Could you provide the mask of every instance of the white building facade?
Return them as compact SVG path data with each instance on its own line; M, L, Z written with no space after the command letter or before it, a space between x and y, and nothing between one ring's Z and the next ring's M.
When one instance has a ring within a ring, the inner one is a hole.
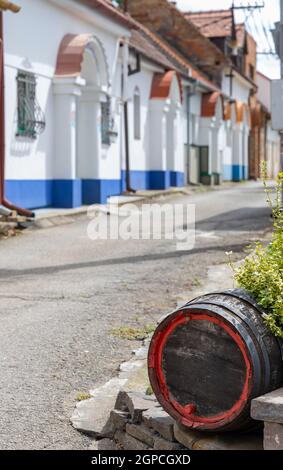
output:
M155 39L150 43L151 34L111 6L109 2L96 0L103 8L91 8L85 0L26 0L19 15L5 14L5 123L6 129L5 196L16 205L27 208L54 207L70 208L93 203L105 203L109 196L117 195L130 188L134 190L147 189L164 189L183 186L188 183L219 184L224 180L241 180L248 178L249 100L251 84L235 72L232 101L229 97L229 80L223 72L222 91L204 77L194 78L190 66L182 72L177 66L185 60L173 57L174 53Z
M119 52L121 37L130 37L130 29L123 17L113 17L88 8L81 2L66 0L26 0L19 15L5 15L4 37L5 41L6 127L6 196L16 204L29 208L50 206L71 207L97 202L105 202L108 195L120 193L121 175L120 149L121 77L118 71Z

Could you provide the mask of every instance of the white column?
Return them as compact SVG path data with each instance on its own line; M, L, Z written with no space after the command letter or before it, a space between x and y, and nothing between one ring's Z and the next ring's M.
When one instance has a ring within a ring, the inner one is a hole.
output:
M200 146L208 147L208 157L207 174L202 174L203 172L201 168L201 181L205 184L211 184L212 164L213 139L213 134L212 136L214 124L211 118L201 118L200 127L200 135L199 133L200 138L199 142Z
M100 165L101 159L101 130L100 126L101 120L101 105L100 101L101 97L100 93L99 93L89 87L82 91L82 93L78 101L78 150L77 173L79 178L84 179L98 179L102 178Z
M185 160L184 141L183 130L183 121L182 110L180 105L177 105L175 117L174 127L175 129L175 163L174 170L183 173L185 172L186 163Z
M249 127L246 125L244 125L243 132L243 162L244 172L243 177L244 179L248 179L249 175Z
M170 171L175 170L175 155L176 137L175 132L176 111L175 107L171 106L167 114L166 119L166 169Z
M164 101L160 100L151 100L150 105L150 149L149 170L160 170L165 171L167 166L166 161L167 159L166 144L167 146L166 137L167 128L166 123L167 119L166 118L168 110L168 106L165 106Z
M67 179L72 180L76 178L77 128L77 98L81 93L80 87L84 84L83 80L77 78L75 79L55 79L54 82L55 107L54 111L55 129L55 155L53 171L53 175L55 179Z
M240 181L242 178L243 156L243 131L242 124L238 124L234 126L233 135L233 180L236 181Z

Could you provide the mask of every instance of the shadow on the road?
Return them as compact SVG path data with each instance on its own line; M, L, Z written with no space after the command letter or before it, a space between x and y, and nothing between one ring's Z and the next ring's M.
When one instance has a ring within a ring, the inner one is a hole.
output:
M44 275L53 274L64 271L86 268L109 266L142 262L174 258L178 258L186 256L189 256L200 253L209 253L219 251L232 251L236 253L243 251L247 244L245 243L238 243L240 244L223 245L219 246L215 245L198 247L189 251L187 250L182 251L177 250L166 252L117 258L105 259L94 261L90 261L78 263L72 263L63 265L40 267L19 270L15 269L1 269L0 274L0 279L6 279L10 277L14 277L32 275Z
M271 226L270 209L267 207L261 207L257 208L251 207L247 207L234 210L231 210L221 214L208 218L196 223L196 228L200 230L215 231L246 231L248 232L265 230Z

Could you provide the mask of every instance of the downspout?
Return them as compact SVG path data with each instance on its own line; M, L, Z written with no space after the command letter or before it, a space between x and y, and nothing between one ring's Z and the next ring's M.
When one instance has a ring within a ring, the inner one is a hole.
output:
M128 42L125 38L123 45L123 59L122 82L122 97L123 101L124 121L125 150L125 165L126 187L126 192L132 193L136 191L131 188L130 177L130 161L129 138L129 134L128 111L128 102L126 94L127 87L128 71L129 46ZM123 9L126 14L128 11L128 1L124 0L123 5Z
M126 188L126 192L136 193L136 190L131 187L130 178L130 160L129 137L129 133L128 110L128 98L126 93L128 76L130 76L140 72L141 68L141 62L140 55L137 51L136 56L136 64L134 69L129 64L129 46L127 41L125 38L123 45L123 59L122 82L122 95L124 114L124 122L125 144L125 152Z
M4 94L5 90L4 77L4 42L3 19L3 10L7 9L16 13L21 9L18 6L6 1L0 0L0 84L1 82L0 91L0 205L1 205L10 210L14 210L20 215L28 217L34 217L34 213L26 209L20 208L13 204L5 198L4 184L5 180L5 99Z
M123 104L124 126L124 131L125 153L125 165L126 187L126 192L136 192L131 188L130 179L130 160L129 141L129 137L128 114L128 102L126 94L128 74L128 66L129 46L126 37L123 42L123 51L122 74L122 98Z
M187 117L187 159L186 174L187 178L186 185L190 180L190 162L191 158L190 139L191 134L190 131L190 93L189 89L188 89L186 97Z

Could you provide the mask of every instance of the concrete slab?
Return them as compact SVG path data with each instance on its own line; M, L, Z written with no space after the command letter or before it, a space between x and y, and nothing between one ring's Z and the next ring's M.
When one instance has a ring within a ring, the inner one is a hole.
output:
M283 387L272 392L252 400L251 411L251 415L253 419L262 421L280 423L278 424L283 424Z

